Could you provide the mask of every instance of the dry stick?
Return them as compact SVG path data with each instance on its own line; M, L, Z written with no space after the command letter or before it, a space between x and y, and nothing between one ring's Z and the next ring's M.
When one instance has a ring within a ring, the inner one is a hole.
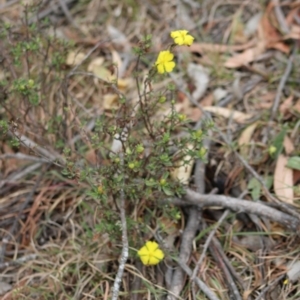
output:
M184 206L188 205L188 203L192 205L198 205L201 207L208 207L217 206L230 209L230 210L240 212L244 212L261 216L283 225L293 230L299 230L300 226L300 220L290 215L268 206L261 203L245 200L235 198L222 195L206 195L197 193L187 188L185 197L185 201L177 199L173 199L168 201L175 205Z
M236 273L225 254L221 245L217 238L213 236L215 232L218 227L227 216L229 212L228 208L227 210L225 210L222 216L218 222L216 228L211 232L207 242L206 243L207 247L209 246L211 252L215 260L220 266L225 276L225 280L226 280L233 295L236 300L242 300L242 298L236 285L232 277L232 274L236 279L240 279L239 278ZM244 196L244 192L243 194L238 198L242 198ZM204 258L203 252L201 256L202 257ZM240 284L241 284L241 280L238 280ZM212 244L210 246L210 242L211 240ZM206 226L205 222L204 220L204 223ZM200 260L198 261L201 261L201 257Z
M67 78L68 79L75 74L77 73L75 73L79 67L80 66L88 59L91 55L100 45L105 43L105 41L101 41L103 40L99 41L95 44L95 46L91 48L81 61L76 65L75 65L73 69L68 73ZM82 71L83 75L85 75L84 71L83 73Z
M235 270L232 266L228 258L225 254L223 250L223 248L221 244L217 238L213 237L212 242L215 248L219 253L223 261L226 265L230 272L235 278L239 283L242 287L244 287L244 283Z
M49 8L45 8L45 9L37 13L37 15L29 19L28 24L29 22L29 26L30 25L44 18L49 15L54 11L57 11L58 7L59 9L60 4L51 4ZM76 0L65 0L65 4L68 4L73 2Z
M213 230L210 233L205 243L203 248L202 253L193 271L193 273L191 279L192 280L197 276L199 269L204 259L208 248L217 230L222 223L228 215L229 213L229 209L225 210L221 217L215 225Z
M218 228L222 223L229 213L229 209L225 210L223 214L217 223L214 228L210 233L205 243L204 248L200 257L193 272L191 279L192 280L196 277L200 267L204 259L207 250L210 245L210 244L213 240L213 246L216 247L218 243L216 242L217 240L214 236L216 231ZM228 268L228 260L224 253L223 254L222 248L219 248L219 254L225 263L222 267L223 270L226 276L226 278L231 278L231 274L227 271L226 265ZM228 281L236 297L236 299L241 299L240 295L236 286L232 279L230 280L232 281ZM226 260L224 260L224 255L226 258ZM231 271L232 267L228 269ZM243 196L242 194L240 198L244 197ZM220 261L219 256L218 259ZM217 258L216 256L215 259ZM235 276L235 271L234 274Z
M202 160L197 159L196 164L194 178L197 190L197 192L202 193L206 192L205 191L205 165ZM197 270L195 274L195 268L194 270L191 278L192 283L191 287L192 291L193 299L196 299L195 284L196 284L195 279L198 272ZM203 145L208 149L209 149L210 145L210 141L209 139L205 139ZM214 190L210 192L213 193L217 192L217 190ZM200 126L200 123L196 125ZM202 214L202 210L201 208L201 212ZM208 133L211 134L211 132Z
M180 247L179 260L185 263L189 260L191 254L192 248L192 244L195 237L200 224L201 216L201 209L198 207L189 207L188 210L188 218L186 227L182 235L181 243ZM171 287L170 291L175 295L179 295L184 285L184 273L181 268L177 268L173 274L171 283ZM204 171L205 167L203 161L198 161L196 171L196 179L195 179L198 191L201 193L205 193L205 186ZM174 299L173 295L169 294L167 299Z
M223 261L221 253L223 253L223 251L219 252L215 246L215 245L214 241L218 239L214 238L213 241L213 242L210 248L212 254L216 262L218 262L221 268L225 275L225 279L227 282L232 293L233 293L234 299L238 300L242 300L242 298L234 281L224 261ZM232 299L232 297L229 298Z
M283 89L290 74L292 69L293 61L296 49L295 45L294 48L288 60L287 66L278 86L276 94L273 105L271 109L271 115L267 125L266 134L263 140L264 143L266 143L268 139L269 133L271 128L271 124L275 117L276 112L277 112L280 100L280 99ZM274 8L279 7L278 4ZM274 1L274 2L278 2L279 1ZM265 187L263 188L267 190Z
M200 221L200 212L198 208L192 207L189 210L188 218L186 227L182 235L181 243L180 247L179 260L184 263L188 261L191 254L192 247L192 243L198 229ZM172 278L171 286L171 290L169 290L173 293L169 294L167 299L174 299L174 295L173 297L172 294L178 295L179 295L184 285L184 273L182 268L176 268Z
M38 255L36 254L31 254L24 256L8 262L0 263L0 269L4 269L8 267L24 263L25 262L36 259Z
M18 180L37 169L42 166L42 163L37 163L33 164L28 166L28 167L21 171L19 171L14 175L9 177L9 178L0 181L0 188L2 188L5 184L10 182L14 182Z
M290 74L292 69L293 61L295 54L296 47L294 46L292 53L289 58L288 61L285 71L280 81L275 98L271 111L271 115L268 124L268 129L270 129L271 125L272 122L275 117L275 115L277 112L280 100L280 99L283 89Z
M251 213L258 215L268 218L271 220L284 225L292 229L297 229L300 225L300 220L285 213L260 203L239 199L222 195L202 195L195 192L190 189L188 189L185 196L187 200L191 202L191 204L195 204L195 202L199 201L198 204L206 206L219 206L226 207L234 211Z
M49 160L42 158L34 156L27 155L20 152L16 152L18 153L9 153L1 155L0 156L0 160L8 159L12 159L27 160L34 161L38 162L49 163Z
M194 192L190 190L187 190L187 201L178 200L172 201L172 204L186 206L188 201L189 202L194 205L198 203L201 207L218 206L228 208L234 211L245 212L260 215L268 218L283 225L290 227L294 230L298 229L300 225L299 220L279 211L268 206L264 205L260 203L237 199L235 198L217 195L201 195ZM231 265L227 263L227 258L220 252L221 257L226 264L232 274L237 277L234 270ZM214 236L213 241L215 249L221 249L219 242Z
M65 15L69 23L72 24L75 28L80 30L80 28L76 23L74 20L74 19L71 14L66 4L66 0L59 0L59 3L63 12Z
M265 293L269 290L276 284L286 276L286 274L284 274L280 276L275 280L271 283L266 286L262 291L260 294L255 300L260 300L264 297Z
M17 3L18 2L20 1L18 0L14 0L7 2L4 4L0 5L0 12L3 8L3 10L8 8L8 7L13 5Z
M125 196L124 189L125 183L123 177L123 180L120 193L120 204L119 206L121 219L122 231L122 250L121 257L117 274L114 282L113 289L112 300L117 300L118 298L119 291L125 267L126 262L128 258L129 253L129 249L127 231L127 224L125 210ZM124 173L124 153L120 151L119 157L120 155L120 159L121 173L125 174Z
M260 76L257 78L252 79L254 80L249 81L242 87L242 91L243 95L247 93L252 90L255 86L263 80L264 79ZM217 106L224 107L234 99L234 95L231 93L227 96L223 98L225 99L220 100L220 101Z
M280 5L279 0L272 0L273 4L274 4L275 14L277 18L277 20L280 26L280 28L283 34L288 34L290 31L285 19L285 17L281 9Z
M59 154L55 153L54 154L50 152L46 149L40 146L30 139L24 135L21 135L19 132L15 131L9 131L9 134L14 137L17 137L21 143L31 150L34 151L35 151L44 156L44 158L48 158L49 159L49 163L53 163L58 162L63 165L65 165L65 159L61 156Z
M195 283L196 283L202 292L211 300L220 300L208 287L205 283L198 278L194 278ZM192 271L186 264L186 263L180 260L179 259L178 263L183 270L184 270L186 274L190 277L192 276Z

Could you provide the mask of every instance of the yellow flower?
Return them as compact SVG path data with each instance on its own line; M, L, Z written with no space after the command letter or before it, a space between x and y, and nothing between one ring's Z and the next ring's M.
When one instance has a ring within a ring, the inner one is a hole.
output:
M175 65L175 62L173 61L174 55L168 50L164 51L161 51L159 54L155 64L159 73L162 74L166 72L170 72L174 69Z
M164 257L164 255L163 251L159 248L159 246L156 242L148 241L147 241L145 245L138 251L138 255L144 265L155 265L159 263Z
M193 43L194 37L190 35L189 35L187 30L178 30L176 31L172 31L170 35L174 40L175 44L180 45L185 45L189 46Z

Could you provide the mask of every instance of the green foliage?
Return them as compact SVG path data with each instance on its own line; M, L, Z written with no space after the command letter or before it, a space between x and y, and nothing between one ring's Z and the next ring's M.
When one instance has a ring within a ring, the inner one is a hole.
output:
M282 129L279 134L275 137L272 143L271 148L269 148L269 153L271 156L272 157L276 159L282 152L283 150L283 144L284 138L286 134L286 129Z
M120 146L117 152L104 151L105 164L100 164L97 169L80 172L80 180L88 181L91 185L91 191L87 194L97 201L105 212L101 216L101 220L97 226L98 231L107 233L116 240L120 238L121 230L116 224L119 212L113 212L109 203L110 199L119 199L121 188L124 193L127 205L134 205L142 200L149 207L159 205L159 199L176 195L181 195L185 192L182 183L172 177L171 172L180 166L185 166L191 163L196 159L205 159L206 151L202 144L208 128L212 128L213 124L205 124L201 130L196 130L192 127L184 114L177 113L175 109L175 100L167 101L176 89L173 84L169 84L163 91L155 91L147 92L148 86L153 81L159 80L159 76L153 70L149 71L148 77L143 83L136 66L137 90L144 86L144 90L139 90L139 97L138 106L129 102L125 95L119 97L120 106L117 120L112 121L104 115L100 116L95 123L95 130L91 137L92 146L96 151L105 148L109 149L112 141L118 142ZM139 49L136 49L137 61L140 62L151 42L150 35L139 44ZM162 211L176 220L180 214L175 208L162 207ZM171 107L171 112L158 120L157 113L162 108L161 104ZM130 219L132 230L139 224ZM178 132L183 133L183 138L174 138ZM64 172L68 176L72 175L70 168ZM130 124L139 124L130 128ZM102 141L109 140L107 145Z
M37 105L39 101L38 91L38 87L35 83L33 79L27 79L19 78L13 81L12 91L16 92L18 94L27 98L32 105Z
M255 200L259 200L260 197L262 192L262 188L261 184L257 179L253 177L249 182L247 187L251 193L252 199ZM273 176L267 176L265 179L265 183L268 189L270 189L273 183Z
M292 156L294 157L290 157L287 163L287 167L292 169L299 170L300 172L300 156Z
M0 135L5 134L6 134L9 128L9 126L8 122L4 120L0 120Z
M1 31L7 55L5 67L5 78L1 81L1 85L8 95L5 108L1 108L11 119L16 120L16 127L26 128L38 145L46 149L55 150L66 162L61 168L61 174L66 178L78 181L89 187L85 193L86 198L96 202L101 209L101 215L95 226L97 232L108 233L112 240L118 241L122 235L119 220L118 200L122 189L125 196L128 216L130 216L130 209L136 209L138 203L143 203L143 209L150 222L155 222L155 217L148 213L152 208L160 205L158 201L167 197L178 196L184 194L184 185L171 175L177 167L190 165L194 159L205 159L206 151L202 144L208 126L204 125L201 130L195 130L185 115L176 111L176 85L169 84L159 91L152 88L153 83L161 81L161 76L152 61L146 80L139 64L148 59L148 53L152 43L151 35L146 35L135 49L136 59L135 77L139 103L133 103L118 88L118 78L112 79L110 83L99 81L104 92L116 91L118 107L111 115L103 114L96 118L92 133L84 132L85 125L90 121L86 116L82 117L82 111L72 104L68 85L73 75L65 64L67 54L72 48L71 44L50 35L43 30L50 21L44 19L41 23L33 23L21 29L11 24L6 24ZM141 228L140 220L128 217L128 236L133 236L137 228ZM85 156L85 149L94 150L100 164L90 164ZM161 206L162 214L168 215L176 220L180 215L177 209ZM36 13L38 7L26 6L24 24L28 24L28 18ZM5 135L9 130L13 133L10 123L0 120L0 132ZM17 136L11 140L12 147L19 147L20 142ZM111 150L112 143L120 143L119 150ZM78 82L78 86L86 84L84 76ZM169 113L159 116L159 112L167 109ZM132 243L137 243L139 239L134 239ZM87 227L86 233L91 235ZM179 132L183 137L177 137ZM75 135L81 136L76 140Z
M7 133L11 128L10 132L14 133L15 129L24 128L43 138L43 143L47 142L51 137L55 136L54 144L59 149L63 148L62 144L65 143L60 135L63 116L55 112L63 110L57 104L55 107L55 111L51 111L52 104L48 101L53 85L61 84L65 77L64 66L65 57L70 48L70 44L60 40L54 36L50 36L46 28L47 20L40 21L42 23L29 22L30 16L35 16L39 8L37 4L24 6L24 17L22 26L8 23L4 23L0 31L2 43L2 51L4 59L3 70L3 77L0 83L1 93L5 95L3 103L0 107L0 111L6 115L9 120L13 120L13 125L2 120L0 126L1 133ZM15 147L19 147L19 142L16 137L9 142ZM43 144L41 145L54 147L51 141L49 145Z
M20 142L19 139L15 138L12 138L10 141L11 146L17 148L20 146Z

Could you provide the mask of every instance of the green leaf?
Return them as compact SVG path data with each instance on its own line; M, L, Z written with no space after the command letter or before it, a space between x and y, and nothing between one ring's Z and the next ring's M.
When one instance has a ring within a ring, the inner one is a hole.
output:
M274 139L272 143L272 145L276 147L276 152L274 153L274 157L275 159L282 153L283 149L283 144L284 138L286 134L286 129L283 129Z
M300 159L299 155L298 157L296 156L291 157L289 158L286 166L289 168L293 169L298 170L300 171Z
M266 176L265 180L265 184L268 189L270 189L272 187L274 178L272 177L274 176Z
M153 179L148 179L150 180L145 180L145 185L149 187L153 187L157 185L157 182Z
M261 192L261 185L257 179L253 177L249 182L248 184L248 188L251 192L252 199L254 200L258 200L260 198Z
M168 187L166 186L162 186L162 189L164 193L168 196L173 196L174 194L172 190Z

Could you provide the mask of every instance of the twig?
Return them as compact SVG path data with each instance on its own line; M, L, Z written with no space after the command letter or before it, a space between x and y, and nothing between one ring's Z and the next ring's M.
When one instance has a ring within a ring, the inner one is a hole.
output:
M263 80L263 77L259 76L260 77L255 78L252 80L247 82L242 88L242 94L244 95L249 92L259 83ZM234 97L233 93L231 93L223 99L218 103L218 106L223 107L224 107L228 104L229 104L232 99L234 99Z
M287 275L285 274L284 274L280 276L275 280L271 283L266 286L261 292L260 295L254 300L261 300L264 296L267 291L281 280Z
M58 154L57 153L53 154L46 149L40 146L30 139L24 135L21 135L19 132L15 131L9 131L9 134L14 137L17 137L22 144L31 150L36 152L44 156L44 158L45 158L49 159L49 163L53 163L58 162L63 165L66 163L64 158Z
M235 198L222 195L206 195L197 193L187 188L185 197L186 201L175 199L170 201L173 205L185 206L189 203L192 205L198 205L201 207L219 206L225 208L227 208L233 211L244 212L261 216L265 217L273 221L283 225L294 230L300 230L300 220L292 216L273 208L268 206L261 203L245 200Z
M9 1L4 4L1 4L0 6L0 10L3 10L7 8L12 5L16 4L16 3L20 1L18 0L11 0L13 1Z
M191 279L192 280L197 276L199 269L203 261L206 254L208 248L215 234L215 233L219 227L228 215L229 213L229 209L225 210L221 217L215 225L213 230L210 233L208 237L205 242L202 252L202 253L193 271L193 273Z
M272 122L275 117L275 115L277 112L280 100L281 95L284 87L289 76L291 72L293 64L293 61L295 54L296 47L294 46L293 50L290 56L289 57L287 65L284 73L283 76L282 76L278 87L277 90L275 98L271 111L271 115L268 124L269 129L270 127Z
M76 71L77 72L73 71L75 72L70 72L68 75L69 77L75 75L81 75L88 76L96 78L106 84L110 86L109 87L113 89L117 95L121 98L126 98L124 94L118 89L116 85L111 82L107 81L100 77L90 72L86 72Z
M4 269L8 267L16 265L21 264L28 261L33 260L37 258L37 254L30 254L19 258L18 259L3 263L0 263L0 269Z
M200 225L202 211L199 207L195 207L191 206L188 210L187 224L182 235L181 243L180 247L179 260L186 263L189 259L191 254L193 241L196 235L196 233ZM199 193L205 193L205 165L202 161L198 160L196 164L195 177L195 182ZM181 268L177 268L173 274L170 291L175 295L179 295L184 285L184 275ZM208 149L209 147L209 141L207 138L204 143ZM170 293L167 299L175 299Z
M127 225L125 211L125 200L124 187L124 183L122 189L121 187L120 196L120 208L119 206L121 219L122 229L122 247L123 245L120 262L117 275L116 275L114 283L113 290L112 300L117 300L118 298L119 291L122 278L125 266L125 264L128 258L129 250L127 232ZM121 160L121 165L124 166L124 159L123 152L120 156Z
M69 79L69 77L73 76L78 68L91 56L91 54L102 44L106 42L104 41L100 40L102 41L98 41L88 52L84 57L78 64L74 66L72 70L68 73L66 79Z
M211 300L219 300L219 299L209 288L205 283L198 278L196 278L198 277L194 278L195 283L196 283L202 292ZM192 271L186 264L186 263L180 260L179 259L178 263L183 270L184 270L187 275L191 277L192 275Z
M199 227L200 220L201 216L201 211L196 207L191 207L189 210L187 223L186 227L183 232L180 247L179 260L185 264L188 261L191 254L193 240ZM176 268L172 278L171 287L170 291L172 294L169 294L167 299L174 299L173 294L178 295L179 295L184 285L184 274L181 268Z
M213 238L213 242L210 248L212 254L214 258L219 265L222 270L223 271L225 276L225 280L227 283L231 292L231 296L230 299L242 300L242 298L234 281L225 263L222 258L220 253L216 247L214 242L218 240L215 238Z
M197 159L196 164L194 176L194 179L197 190L197 192L202 193L206 192L205 191L205 165L203 161L199 159ZM209 153L210 143L210 139L206 138L203 143L203 147L207 150L206 153ZM209 135L211 135L211 131L209 131Z
M125 188L124 176L120 192L120 204L119 206L121 219L122 231L122 250L121 257L117 274L114 281L113 290L112 300L117 300L118 298L119 291L125 267L126 262L128 258L129 253L129 249L127 231L127 224L125 210L125 197L124 186ZM121 152L119 153L120 159L121 173L125 174L124 173L124 154L125 153Z
M203 248L202 253L194 269L191 279L192 281L197 275L200 267L203 261L208 248L209 246L211 251L219 251L218 255L218 261L222 258L225 264L222 268L227 278L228 276L226 266L227 266L230 272L232 272L234 276L236 277L236 273L232 271L232 267L229 263L230 267L228 267L228 259L227 258L223 252L221 247L219 247L219 243L217 239L214 236L218 228L229 214L229 210L228 209L224 211L224 212L220 219L218 221L214 228L210 233L207 239ZM241 299L237 289L236 285L231 283L231 287L237 299ZM213 243L214 248L213 249L210 245L212 241ZM205 221L203 220L204 225L206 225ZM244 194L242 194L240 198L242 198ZM212 194L216 194L214 193L209 193ZM229 276L231 277L230 273ZM196 299L195 296L194 299Z
M18 171L18 173L4 180L0 181L0 188L2 188L6 183L10 182L14 182L24 177L28 174L32 172L42 166L42 163L36 163L29 166L23 170L22 171Z
M66 0L59 0L59 3L63 12L65 15L69 23L73 25L76 28L80 30L80 28L76 23L74 20L74 19L71 14L66 4Z
M12 159L27 160L46 163L50 163L52 162L48 160L43 158L27 155L20 152L16 152L18 153L9 153L1 155L0 156L0 160L8 159Z
M197 159L195 167L194 178L194 180L196 187L197 192L202 193L206 192L205 191L205 165L203 161L199 159ZM190 278L192 282L191 287L192 295L194 300L196 299L196 293L195 289L196 281L194 280L196 276L194 276L194 271L191 278ZM209 139L205 139L204 143L208 149L210 145L210 141ZM200 219L199 221L199 227L200 225ZM200 214L200 210L198 207L199 212ZM202 208L201 210L201 215L202 213Z
M244 287L244 283L243 282L236 272L235 270L232 266L228 258L225 253L224 254L223 248L221 244L217 238L215 237L213 237L212 242L214 246L214 247L218 252L226 266L229 271L230 271L231 275L235 277L235 278L239 283L242 287Z
M275 12L275 14L277 18L278 22L280 26L280 28L283 34L288 34L290 31L285 19L285 17L281 9L280 5L279 0L272 0L274 6Z
M61 5L57 4L51 3L51 6L48 8L46 8L40 12L38 12L36 16L33 17L28 20L29 25L30 25L44 18L49 15L54 11L56 11L59 7ZM75 1L76 0L65 0L65 4L69 4Z

